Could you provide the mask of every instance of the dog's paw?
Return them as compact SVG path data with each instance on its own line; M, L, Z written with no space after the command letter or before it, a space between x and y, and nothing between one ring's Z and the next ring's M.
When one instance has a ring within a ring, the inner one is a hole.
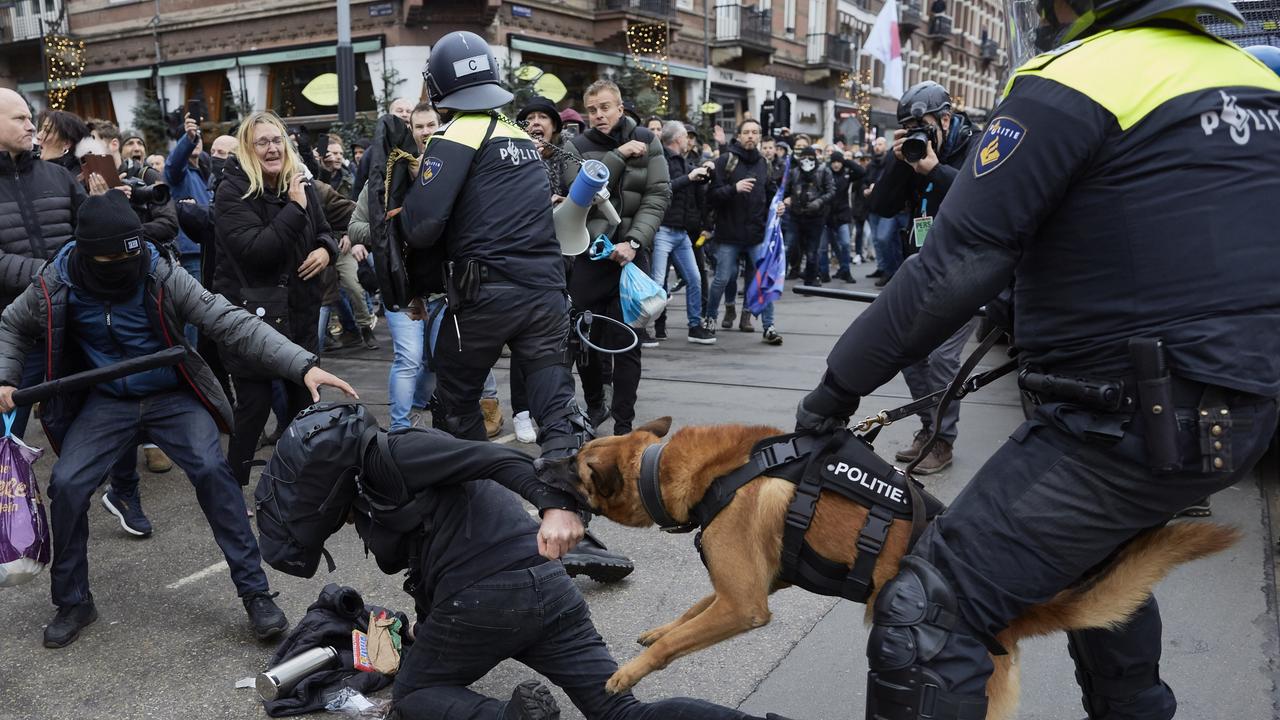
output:
M667 633L668 629L665 625L650 630L643 633L637 637L636 642L641 645L647 647L651 646L663 637Z
M606 683L605 690L611 694L620 694L628 691L646 674L638 671L635 667L635 660L626 664L612 675Z

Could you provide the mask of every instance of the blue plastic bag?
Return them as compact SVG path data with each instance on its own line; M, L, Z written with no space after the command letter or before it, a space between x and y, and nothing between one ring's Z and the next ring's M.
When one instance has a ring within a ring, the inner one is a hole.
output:
M621 275L619 289L623 319L630 326L636 328L644 328L659 316L665 308L668 300L667 294L663 288L633 263L624 264ZM614 245L604 236L600 236L592 245L592 260L607 260L614 249Z

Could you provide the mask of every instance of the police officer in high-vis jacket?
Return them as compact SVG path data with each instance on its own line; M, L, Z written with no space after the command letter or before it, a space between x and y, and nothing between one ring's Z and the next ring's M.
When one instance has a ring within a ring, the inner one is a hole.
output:
M432 356L437 382L432 404L433 425L457 437L485 441L486 434L479 402L485 379L505 343L523 368L530 410L539 428L539 442L544 457L562 457L575 451L591 436L587 418L575 401L574 385L568 364L569 310L564 261L554 228L548 179L537 147L523 130L494 111L513 97L498 81L498 66L488 44L475 33L457 31L444 36L433 48L424 77L432 103L449 119L427 142L416 182L406 196L398 222L409 251L410 284L420 295L442 279L447 302ZM593 538L565 557L565 566L602 580L616 579L632 571L627 558L608 552ZM443 245L443 260L436 262L415 260L436 256Z
M1192 502L1238 481L1262 455L1276 427L1280 377L1280 311L1280 244L1274 241L1272 200L1280 196L1280 174L1267 159L1280 155L1280 79L1254 57L1193 25L1198 12L1244 21L1227 0L1014 0L1006 13L1015 25L1014 60L1033 45L1047 52L1020 66L936 219L921 254L845 332L828 357L828 371L797 409L798 429L816 431L843 426L866 396L929 352L1012 282L1014 337L1022 350L1020 383L1038 406L923 535L876 601L869 643L868 717L884 720L984 718L996 635L1027 608L1082 580L1135 534L1163 523ZM1069 643L1089 718L1163 720L1174 716L1175 697L1158 675L1161 621L1153 598L1119 630L1074 632Z

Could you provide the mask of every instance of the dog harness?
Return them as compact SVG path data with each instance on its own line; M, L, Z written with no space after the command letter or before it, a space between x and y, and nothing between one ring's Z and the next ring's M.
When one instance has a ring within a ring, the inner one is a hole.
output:
M788 509L783 538L781 579L811 592L865 603L874 586L872 575L893 519L929 520L942 510L944 505L901 471L877 456L866 441L846 430L828 435L791 434L766 438L755 445L748 463L714 480L701 500L690 509L687 522L680 522L667 511L661 496L659 465L666 443L652 444L643 451L638 487L642 503L648 513L664 532L683 533L699 530L694 542L706 566L701 544L701 532L731 503L739 489L764 474L794 482L797 491ZM835 492L870 510L855 539L857 551L852 567L829 560L816 553L804 540L823 491Z

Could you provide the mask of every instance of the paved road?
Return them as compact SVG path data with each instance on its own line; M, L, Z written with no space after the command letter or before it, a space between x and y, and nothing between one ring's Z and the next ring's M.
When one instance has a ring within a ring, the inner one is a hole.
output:
M6 623L0 650L0 718L6 720L263 718L253 690L234 690L234 681L262 670L272 650L253 641L221 559L180 471L144 478L145 505L158 530L150 540L128 538L97 505L91 515L91 577L101 617L71 648L54 651L40 646L41 627L52 615L46 578L0 593L0 615ZM1217 519L1238 524L1247 535L1229 552L1178 571L1159 588L1166 633L1163 673L1179 694L1183 718L1276 718L1277 618L1269 600L1272 539L1258 485L1250 480L1214 498ZM702 652L646 679L636 690L641 699L690 694L761 714L772 711L807 720L844 720L861 717L865 673L863 607L789 589L773 597L771 625ZM789 427L798 396L813 385L824 366L826 351L861 305L788 296L777 314L786 345L767 348L756 335L721 331L719 344L709 348L687 344L679 331L658 350L646 351L638 420L671 414L679 425L744 421ZM674 617L707 591L708 583L689 537L626 529L601 520L592 527L635 560L638 569L626 582L608 587L579 579L600 629L619 661L633 657L641 649L632 641L640 632ZM1012 383L1004 380L965 401L954 468L928 482L943 499L952 497L1020 420ZM355 534L346 528L329 544L339 567L334 573L303 581L268 571L283 608L296 620L326 581L356 586L370 602L411 609L397 578L383 576L364 554ZM1023 656L1023 720L1081 717L1063 637L1027 643ZM326 358L326 366L354 381L368 401L385 402L389 350ZM532 672L507 662L476 684L482 692L501 696ZM909 398L900 377L863 403L866 410L896 406ZM908 422L887 428L877 445L886 456L908 443L916 425ZM52 458L37 465L42 479L47 478ZM506 403L505 360L498 376ZM684 316L678 295L671 318Z

